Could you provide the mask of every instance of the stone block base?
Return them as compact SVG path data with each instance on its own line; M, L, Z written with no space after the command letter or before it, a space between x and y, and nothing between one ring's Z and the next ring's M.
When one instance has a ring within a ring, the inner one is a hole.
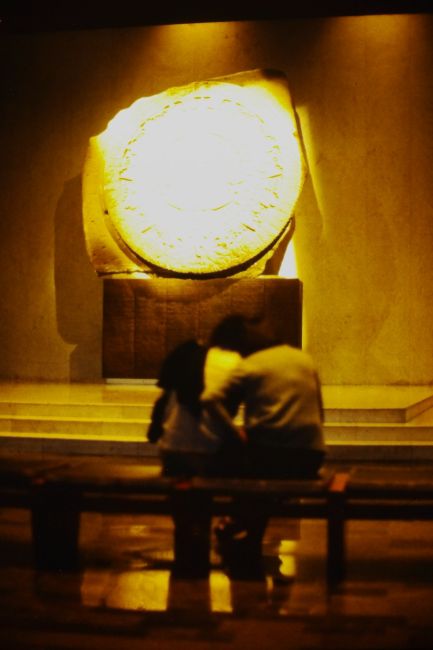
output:
M302 284L299 280L271 277L252 279L225 279L203 280L163 279L104 279L103 322L103 377L108 378L136 378L152 379L157 377L162 361L170 350L183 341L193 337L207 343L210 332L223 317L233 313L241 313L247 316L261 317L282 340L298 347L302 345Z

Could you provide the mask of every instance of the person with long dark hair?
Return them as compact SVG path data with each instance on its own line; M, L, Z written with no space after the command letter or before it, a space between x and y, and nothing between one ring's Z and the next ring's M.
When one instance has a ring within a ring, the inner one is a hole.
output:
M148 440L158 445L164 474L174 476L210 475L216 476L239 475L245 440L242 430L233 427L207 409L201 397L204 390L220 391L241 359L240 354L233 349L219 347L226 344L231 345L224 335L215 333L208 348L192 339L182 342L169 353L163 362L157 384L162 390L161 394L155 402L148 431ZM237 405L235 400L230 399L223 403L228 413L234 415Z
M201 423L203 405L200 399L204 386L204 366L207 348L192 339L181 343L168 354L163 363L157 385L163 390L154 405L148 433L149 441L158 445L164 474L174 476L188 476L207 473L214 455L220 447L220 440L209 429L204 430Z
M213 474L221 448L221 438L211 431L211 427L203 425L203 404L200 399L204 386L204 367L207 351L204 346L192 339L181 343L172 350L163 361L157 385L162 391L154 406L148 433L149 442L157 443L162 464L162 471L165 476L183 479L198 475ZM174 526L175 562L173 568L173 576L182 577L205 577L209 570L209 546L211 518L209 496L184 490L175 490L171 498L171 510Z

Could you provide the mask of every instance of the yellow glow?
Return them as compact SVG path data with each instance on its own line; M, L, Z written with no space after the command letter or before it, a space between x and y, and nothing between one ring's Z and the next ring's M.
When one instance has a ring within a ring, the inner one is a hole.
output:
M219 571L212 571L209 578L210 586L210 594L211 608L212 612L226 612L228 613L233 611L231 592L231 585L230 580L227 575Z
M247 264L274 247L286 227L304 180L304 168L286 80L283 74L254 71L170 89L164 93L139 100L116 116L98 139L103 158L103 201L109 223L125 247L153 266L181 273L213 274Z
M286 577L294 577L296 574L296 560L295 555L298 546L298 542L294 540L281 540L278 553L279 553L279 558L281 562L280 569L279 569L281 574Z
M105 582L101 581L100 575L95 572L86 572L81 587L81 596L83 605L90 606L105 606L110 608L155 611L166 611L168 602L170 571L129 571L105 576ZM95 590L98 584L99 589Z
M286 278L298 278L298 273L296 260L294 243L292 238L287 247L281 266L280 265L279 275Z

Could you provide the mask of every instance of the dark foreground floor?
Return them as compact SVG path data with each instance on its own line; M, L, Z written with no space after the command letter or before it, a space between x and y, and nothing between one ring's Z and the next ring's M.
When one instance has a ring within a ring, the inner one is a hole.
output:
M141 648L152 650L296 649L433 648L433 522L351 522L348 526L348 578L337 594L327 594L324 569L326 527L324 522L311 520L295 521L272 520L265 538L266 580L252 582L230 581L222 570L216 552L212 556L213 568L209 580L171 580L172 526L170 518L151 516L121 516L83 515L80 541L83 570L78 574L38 574L32 571L28 512L19 510L0 509L0 649L57 650L133 650Z

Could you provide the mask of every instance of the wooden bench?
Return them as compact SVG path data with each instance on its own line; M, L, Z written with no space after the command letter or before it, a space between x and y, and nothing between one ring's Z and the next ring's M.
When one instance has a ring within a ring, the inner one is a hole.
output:
M319 480L271 480L195 478L187 481L169 479L160 475L160 466L149 466L134 459L22 455L8 457L0 456L0 506L29 508L31 512L32 540L35 566L38 570L77 570L79 566L79 527L81 512L156 514L177 516L177 520L185 522L185 530L180 524L174 530L174 562L199 573L205 572L209 560L210 538L209 534L192 545L188 536L188 517L200 511L205 522L212 516L231 515L239 496L253 504L265 501L268 514L275 517L323 519L327 520L327 546L326 573L328 586L337 587L346 576L346 524L351 520L433 520L433 474L429 467L357 466L349 472L334 473L328 470Z
M77 570L79 566L79 538L80 516L81 512L155 514L172 515L177 523L174 530L174 564L199 575L209 569L210 525L204 527L206 534L191 544L188 518L197 518L197 513L201 513L202 522L210 524L211 516L231 515L239 497L254 504L258 501L265 504L268 516L295 518L322 518L328 521L326 573L329 586L334 585L341 574L341 552L344 547L341 532L341 489L347 482L330 470L325 470L322 477L316 480L272 480L193 478L188 480L172 479L161 476L159 466L150 467L136 459L122 459L83 457L12 457L8 459L0 456L0 506L28 507L31 511L32 540L36 570Z

